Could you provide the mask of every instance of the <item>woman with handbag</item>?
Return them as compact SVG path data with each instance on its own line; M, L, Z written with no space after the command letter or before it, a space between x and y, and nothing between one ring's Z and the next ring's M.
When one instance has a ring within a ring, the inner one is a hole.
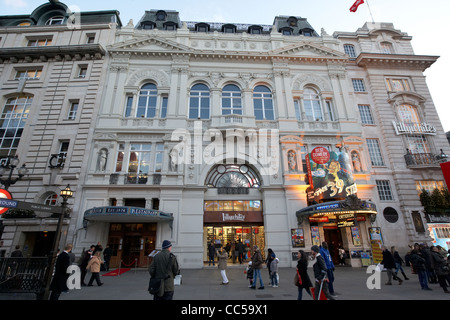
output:
M310 296L312 296L310 289L312 287L312 283L307 272L308 264L308 260L306 255L304 251L303 250L299 250L298 255L298 261L296 270L295 283L294 283L298 288L298 300L302 300L302 292L304 288Z

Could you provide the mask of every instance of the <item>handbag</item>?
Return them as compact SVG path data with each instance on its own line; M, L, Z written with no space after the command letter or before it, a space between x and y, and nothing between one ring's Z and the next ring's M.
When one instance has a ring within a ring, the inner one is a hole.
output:
M166 277L164 278L155 278L151 277L149 281L149 285L148 289L149 293L153 295L162 296L164 293L164 285L165 281L169 276L168 274L169 270L172 260L172 254L170 254L166 272Z
M294 278L294 285L299 287L300 286L302 285L302 279L299 273L298 268L296 271L296 274Z

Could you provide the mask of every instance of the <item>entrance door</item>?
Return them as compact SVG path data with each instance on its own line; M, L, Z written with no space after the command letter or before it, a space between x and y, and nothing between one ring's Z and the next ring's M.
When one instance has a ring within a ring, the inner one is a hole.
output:
M336 227L337 228L324 228L324 232L325 242L327 242L329 251L334 264L338 263L339 261L339 255L338 251L340 246L338 245L342 243L341 233L340 235L340 229Z
M141 242L141 237L139 236L125 236L124 239L123 243L122 262L122 267L128 267L135 266L135 261L137 258L137 265L139 265L140 252Z

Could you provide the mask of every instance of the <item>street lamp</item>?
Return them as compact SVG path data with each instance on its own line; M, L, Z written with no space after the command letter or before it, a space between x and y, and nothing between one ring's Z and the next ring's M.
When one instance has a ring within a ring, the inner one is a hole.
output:
M68 184L65 189L60 191L60 195L63 199L61 206L63 209L61 213L58 218L58 222L52 251L51 253L52 257L50 265L47 271L46 278L46 287L44 295L44 300L48 300L50 291L50 286L57 255L57 251L59 246L62 226L68 202L67 200L73 196L73 192L70 188L70 185Z
M25 175L29 172L24 163L18 170L18 177L13 179L12 176L14 169L18 166L20 161L19 160L17 156L8 156L8 160L7 160L6 164L1 164L0 167L0 177L2 176L6 173L9 168L9 173L8 177L3 179L0 178L0 182L3 186L7 191L11 185L13 185L18 181Z

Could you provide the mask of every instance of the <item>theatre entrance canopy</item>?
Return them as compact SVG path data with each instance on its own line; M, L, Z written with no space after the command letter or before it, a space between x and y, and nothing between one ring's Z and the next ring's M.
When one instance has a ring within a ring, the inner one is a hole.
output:
M355 217L359 214L366 214L370 216L377 214L376 206L373 202L359 199L356 195L352 195L343 200L326 202L309 206L305 208L301 209L296 212L296 216L298 221L298 224L301 225L305 219L312 217L318 217L330 215L340 216L341 215L354 215Z
M108 206L104 207L97 207L84 211L84 219L90 221L125 223L144 223L167 222L172 229L173 220L174 220L172 213L168 213L157 210L143 208L123 206L118 207L116 206Z

